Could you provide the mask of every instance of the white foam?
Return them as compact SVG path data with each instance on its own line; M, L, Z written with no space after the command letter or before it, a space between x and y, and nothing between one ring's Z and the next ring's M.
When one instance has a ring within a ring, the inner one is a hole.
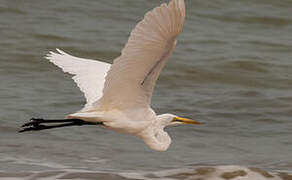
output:
M228 166L224 166L204 167L200 167L195 169L193 168L188 168L168 170L150 173L120 173L120 175L126 178L133 179L153 180L157 179L162 180L171 180L184 179L189 180L193 179L208 180L246 180L285 180L280 177L277 172L268 172L260 169L254 168L250 168L239 166L232 165ZM290 172L291 176L292 178L292 172Z

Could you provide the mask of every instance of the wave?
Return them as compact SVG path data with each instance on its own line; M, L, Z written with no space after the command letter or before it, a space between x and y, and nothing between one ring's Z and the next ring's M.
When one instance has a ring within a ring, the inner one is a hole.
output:
M274 172L270 172L259 168L247 167L232 165L227 166L197 167L191 167L180 169L176 169L166 170L155 172L123 172L119 173L111 172L104 172L90 171L82 169L61 169L58 171L51 171L33 172L29 173L25 172L21 173L12 173L0 172L0 180L9 179L17 180L24 179L44 179L42 178L51 179L101 179L105 180L109 179L114 180L128 180L132 179L149 180L155 180L159 179L168 180L183 180L187 179L198 180L291 180L292 176L292 172L286 172L282 171Z

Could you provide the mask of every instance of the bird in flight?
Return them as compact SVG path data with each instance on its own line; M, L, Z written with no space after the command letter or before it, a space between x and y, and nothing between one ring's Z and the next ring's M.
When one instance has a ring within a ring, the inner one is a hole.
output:
M159 151L166 151L171 143L171 138L164 129L167 126L186 124L202 124L197 121L171 114L165 114L157 115L151 107L151 99L155 84L161 71L175 48L176 44L176 40L183 28L185 16L185 5L184 0L171 0L168 4L164 3L145 14L143 21L139 22L131 33L128 41L122 51L120 56L113 60L113 64L87 59L72 56L58 49L58 53L50 52L46 58L65 72L73 75L73 79L84 94L86 99L86 104L80 111L67 115L65 119L57 120L50 120L33 118L27 123L23 125L21 132L42 130L69 126L94 125L99 125L111 130L123 133L134 135L142 138L147 145L154 150Z

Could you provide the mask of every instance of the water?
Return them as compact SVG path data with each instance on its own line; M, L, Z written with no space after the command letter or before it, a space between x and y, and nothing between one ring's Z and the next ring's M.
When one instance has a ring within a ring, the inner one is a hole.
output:
M203 166L236 165L255 167L275 172L288 172L292 170L292 60L292 2L288 0L277 1L267 0L247 0L243 1L221 0L208 1L200 0L186 1L187 15L183 33L179 37L178 46L160 77L153 98L153 107L158 114L168 112L196 119L205 122L205 126L187 126L167 128L174 141L169 150L163 153L151 151L140 139L130 136L122 135L100 128L88 127L59 129L48 131L20 134L16 133L20 125L32 117L59 118L66 114L79 110L84 102L83 96L70 77L42 58L47 52L57 47L76 56L95 59L102 58L110 62L118 56L129 35L130 31L146 12L164 1L159 0L126 0L120 1L108 0L90 1L92 0L36 1L0 0L0 120L0 179L32 177L32 179L45 178L52 179L66 176L70 179L76 178L129 179L119 173L141 175L148 172L165 172Z

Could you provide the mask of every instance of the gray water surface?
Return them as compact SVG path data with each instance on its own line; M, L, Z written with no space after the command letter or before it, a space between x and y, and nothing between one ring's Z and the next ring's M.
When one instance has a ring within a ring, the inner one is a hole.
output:
M0 0L0 158L0 172L8 174L21 173L44 172L58 172L70 168L74 173L83 170L104 173L158 171L200 166L231 165L251 166L274 171L292 171L292 1L286 0L277 1L267 0L215 0L211 1L199 0L186 1L186 20L183 32L179 37L177 47L161 75L156 87L152 103L154 108L158 114L167 112L195 119L207 123L202 126L184 126L167 128L174 142L165 153L151 151L139 138L119 134L97 127L68 128L21 134L16 133L20 125L32 117L62 118L67 114L81 109L85 101L83 95L69 76L43 58L49 51L59 48L73 55L93 59L106 59L109 63L118 56L135 24L142 19L145 13L165 1L157 0L125 0L121 1L107 0L64 0L60 1L12 0Z

